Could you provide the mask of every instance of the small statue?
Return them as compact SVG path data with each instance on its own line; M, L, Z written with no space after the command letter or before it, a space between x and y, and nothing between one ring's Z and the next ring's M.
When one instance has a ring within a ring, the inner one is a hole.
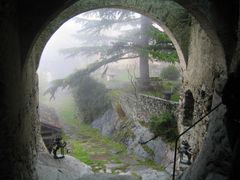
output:
M191 148L189 144L186 140L183 140L179 148L180 159L180 163L185 164L186 164L190 165L191 163L191 158L192 154L191 152ZM186 155L188 159L189 160L185 161L183 160L184 156L185 155Z
M62 143L62 137L56 137L54 141L52 147L53 145L52 150L54 155L54 159L59 159L64 158L64 149L66 145L66 143L64 140ZM58 156L57 153L57 151L60 149L61 156Z

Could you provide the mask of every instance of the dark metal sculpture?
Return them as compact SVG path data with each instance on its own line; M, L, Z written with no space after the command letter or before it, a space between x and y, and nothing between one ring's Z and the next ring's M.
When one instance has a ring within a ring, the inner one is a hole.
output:
M189 144L188 141L184 140L183 140L178 150L178 151L180 155L180 163L190 165L191 163L191 155L192 157L191 148ZM184 156L187 156L187 161L184 160Z
M64 149L66 145L66 142L64 141L62 141L62 137L56 137L54 141L52 146L52 150L54 157L54 159L59 159L64 158ZM60 155L57 154L58 150L60 150Z

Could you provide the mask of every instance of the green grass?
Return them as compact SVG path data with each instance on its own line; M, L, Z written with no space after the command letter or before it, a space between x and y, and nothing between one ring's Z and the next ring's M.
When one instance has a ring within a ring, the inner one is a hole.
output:
M91 166L94 172L101 170L105 171L105 164L110 163L115 163L124 164L124 166L113 169L113 173L118 170L124 171L129 165L123 159L137 159L139 158L134 158L130 155L128 155L126 147L123 144L114 142L111 138L101 135L98 130L92 128L88 125L83 123L76 119L75 115L75 105L72 96L58 96L56 100L49 103L46 99L46 97L44 101L50 106L55 107L57 111L58 111L62 121L66 124L73 128L74 133L77 137L77 139L71 139L66 134L64 138L67 144L71 146L71 150L70 155L76 158L90 166ZM157 169L162 170L162 166L156 165L153 161L149 160L143 161L137 161L139 165L143 165ZM131 136L131 133L127 131L122 131L123 135ZM112 96L119 96L119 91L114 91ZM131 124L127 124L130 122L126 122L127 126L131 127Z
M171 96L171 100L174 101L178 102L180 98L180 95L177 93L175 93Z
M122 90L120 89L114 89L110 91L109 90L108 95L112 98L116 98L117 100L120 96L122 92Z
M127 155L126 147L122 144L115 142L108 137L101 135L98 130L90 127L90 125L85 124L76 119L75 115L75 105L71 96L62 96L57 99L50 105L55 106L60 116L64 123L68 125L73 128L73 132L79 139L70 139L66 134L64 138L71 147L71 154L72 156L89 165L93 168L93 171L97 171L100 169L105 169L104 164L109 163L121 163L121 157ZM114 151L115 153L111 153Z
M85 163L91 166L95 172L99 170L100 169L105 169L105 164L108 163L122 163L121 158L122 156L126 156L127 152L125 146L121 144L115 142L108 137L104 136L101 135L97 130L90 127L90 126L83 123L80 123L78 126L77 132L76 132L79 138L78 140L73 140L68 138L67 142L70 143L72 150L71 155L76 158ZM112 153L112 151L115 151L116 153Z
M155 154L153 150L145 144L142 145L142 146L145 151L152 157L154 157Z
M84 149L81 143L75 140L69 140L71 144L72 148L72 150L71 155L85 163L89 165L93 164L94 163L90 158L90 157L89 153L85 150Z
M89 126L89 125L82 123L81 122L78 126L78 135L81 136L81 135L86 136L93 139L97 141L97 144L101 144L105 145L110 148L113 149L118 152L126 152L126 149L124 145L119 143L114 142L113 140L106 136L102 136L97 129L94 129ZM95 150L94 148L93 150Z

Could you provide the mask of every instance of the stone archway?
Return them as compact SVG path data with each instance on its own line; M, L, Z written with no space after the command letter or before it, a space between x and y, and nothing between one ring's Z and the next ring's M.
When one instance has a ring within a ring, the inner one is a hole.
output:
M178 54L183 75L183 83L185 87L191 89L196 97L198 97L198 93L192 89L200 89L204 81L209 81L207 85L203 85L208 89L209 96L212 96L214 88L214 80L217 76L226 74L226 69L224 65L224 58L222 48L214 32L209 30L210 35L205 32L197 20L192 16L181 6L173 2L164 1L156 3L152 2L137 2L128 1L130 2L101 1L101 3L81 1L77 1L77 2L62 10L62 12L57 15L55 19L51 20L46 28L39 35L34 44L30 57L34 57L37 66L39 58L44 46L52 34L68 19L80 13L99 8L105 7L117 7L132 10L138 12L151 18L161 25L174 44ZM192 76L192 72L200 72L205 70L210 65L206 74L196 74L199 76L195 79L201 79L197 81L194 81L194 76ZM203 136L202 139L194 139L190 142L194 144L199 144L199 141L203 142ZM210 57L212 58L211 62L207 65L203 61ZM206 129L204 127L203 130L198 131L197 134L205 133ZM208 56L202 59L200 56L205 52ZM210 51L214 51L217 58L212 57L213 54L209 54ZM199 63L201 64L198 71L196 68ZM208 50L203 46L207 44ZM201 148L200 144L195 148ZM199 56L194 57L195 53ZM200 44L201 48L197 49ZM196 120L200 115L195 117ZM208 29L210 25L206 28Z
M9 41L15 43L14 50L17 54L12 54L10 44L4 44L8 51L2 56L6 63L0 68L7 69L3 72L4 78L1 77L1 81L0 86L4 89L3 93L5 93L3 108L5 113L3 118L5 125L1 127L10 131L8 139L3 141L9 149L13 148L11 152L2 151L7 158L2 162L10 165L14 164L12 171L13 176L25 179L33 179L34 169L34 163L36 140L37 115L36 111L38 102L35 98L37 95L37 89L35 85L37 79L35 74L43 47L53 32L64 22L71 17L77 14L88 10L105 7L118 7L133 10L148 16L155 20L162 25L171 38L178 50L179 58L188 65L183 68L183 82L184 86L192 91L197 101L196 106L201 104L205 107L204 100L199 97L198 90L203 88L206 93L205 98L215 96L207 102L215 102L221 99L221 88L216 89L215 83L224 84L223 80L226 73L226 68L223 49L214 28L220 31L220 28L213 23L214 17L222 17L210 8L216 4L209 1L188 0L182 1L177 1L183 6L176 6L182 11L189 11L194 17L190 16L193 21L184 21L180 23L175 23L170 20L174 17L175 8L168 13L164 12L167 3L175 3L172 1L159 1L151 0L147 1L141 0L137 1L127 0L115 1L111 0L91 1L71 1L60 0L52 6L45 5L44 1L42 5L46 10L46 17L43 11L36 16L33 11L37 9L35 4L29 4L33 10L24 12L25 8L29 2L25 0L20 3L12 7L14 13L8 11L4 12L11 21L5 22L8 31L1 31L1 37L6 36L11 36ZM210 164L206 161L197 162L201 165L193 165L192 172L197 172L195 177L207 177L207 173L215 168L214 162L218 160L215 155L210 168L206 171L206 164ZM31 28L31 15L35 15L35 20L38 25ZM191 29L178 33L179 29L183 28L182 25ZM39 29L40 25L45 28L36 36L36 33ZM209 137L213 137L214 127L209 132ZM17 144L7 143L13 138ZM19 30L14 30L16 25L19 20ZM215 144L208 147L209 151L215 148ZM204 160L211 156L211 152L208 156L201 156ZM10 72L16 72L15 76L11 78ZM220 120L223 113L218 113ZM23 28L29 26L25 33ZM19 90L15 95L13 89ZM192 38L188 41L184 36ZM14 153L14 150L18 151L18 155ZM202 58L205 53L209 55ZM200 114L208 109L200 111ZM218 127L224 127L221 123ZM7 133L5 129L2 134ZM231 55L231 51L226 53ZM212 141L205 143L208 145ZM20 17L16 18L19 13ZM232 36L228 36L229 40ZM10 81L10 85L6 84ZM216 6L217 11L219 6ZM6 121L11 118L11 121ZM26 52L28 50L28 57ZM214 126L210 124L209 127Z
M188 90L183 94L185 94L184 99L184 105L183 122L182 122L184 126L191 126L192 124L193 117L194 107L194 99L192 94L190 90Z
M186 70L186 64L188 52L188 46L189 42L185 41L180 35L188 36L190 32L188 28L184 28L184 26L189 24L191 20L191 15L184 10L181 6L176 3L172 2L165 1L156 3L152 2L136 2L128 1L130 2L114 1L108 1L94 2L90 3L87 1L77 1L77 2L64 9L54 19L50 20L45 28L40 32L38 36L35 40L33 47L29 54L31 60L32 50L35 54L34 58L37 65L40 58L41 53L40 53L36 54L36 52L42 52L43 49L48 40L55 31L65 22L72 17L81 13L95 9L102 8L117 8L128 9L139 13L149 17L158 23L162 27L173 43L177 51L181 65L182 70ZM185 18L182 22L178 22L180 18ZM165 11L158 13L160 9Z

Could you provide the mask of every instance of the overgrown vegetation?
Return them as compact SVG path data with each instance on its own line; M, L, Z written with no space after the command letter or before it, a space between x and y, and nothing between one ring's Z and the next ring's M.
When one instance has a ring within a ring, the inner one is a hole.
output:
M152 149L147 146L149 145L143 144L142 146L145 151L146 152L153 158L155 154L153 150Z
M131 162L131 159L137 160L136 165L150 167L157 170L164 170L164 167L155 163L154 161L148 159L144 160L139 160L136 156L128 154L126 148L123 144L114 142L111 138L101 135L97 129L93 129L88 125L84 123L79 122L75 117L71 115L75 110L74 104L72 98L68 96L69 97L60 97L54 102L57 107L62 107L60 111L65 110L62 120L71 127L75 127L72 132L77 135L77 139L70 138L68 135L65 135L64 140L71 146L71 150L70 154L81 161L91 166L94 172L98 172L103 169L104 173L106 169L105 165L110 163L123 164L125 165L112 169L112 173L117 173L119 170L124 172L130 165L124 160L128 158ZM125 121L127 127L131 126L130 122ZM122 133L126 135L126 136L130 135L126 131Z
M155 136L161 136L165 141L170 142L174 141L178 134L177 129L177 123L174 114L170 112L164 112L160 115L151 115L149 125L150 123L150 131L154 133Z
M80 123L78 126L78 128L75 133L77 134L79 138L77 140L69 138L70 137L66 136L65 139L71 147L71 153L70 153L72 156L89 165L94 169L92 170L97 172L97 171L101 169L105 169L105 164L110 163L121 163L120 157L125 155L127 154L126 149L123 145L115 142L109 138L101 135L97 130L92 128L86 124ZM113 154L112 151L117 152L116 154Z
M175 81L179 79L180 75L180 73L178 69L173 65L170 65L168 66L161 71L160 77L162 77L164 79L174 81L175 79Z
M110 100L107 95L107 90L104 85L104 84L98 82L89 76L84 76L78 80L78 84L72 88L73 95L76 105L78 113L78 115L82 121L86 123L90 123L95 119L104 113L110 106Z
M155 84L157 84L157 88L155 89L149 89L151 90L141 92L141 93L152 96L163 98L165 98L164 95L165 92L171 92L171 98L170 100L174 101L178 101L180 97L179 92L180 87L180 83L181 82L177 81L164 80L160 78L154 78Z

